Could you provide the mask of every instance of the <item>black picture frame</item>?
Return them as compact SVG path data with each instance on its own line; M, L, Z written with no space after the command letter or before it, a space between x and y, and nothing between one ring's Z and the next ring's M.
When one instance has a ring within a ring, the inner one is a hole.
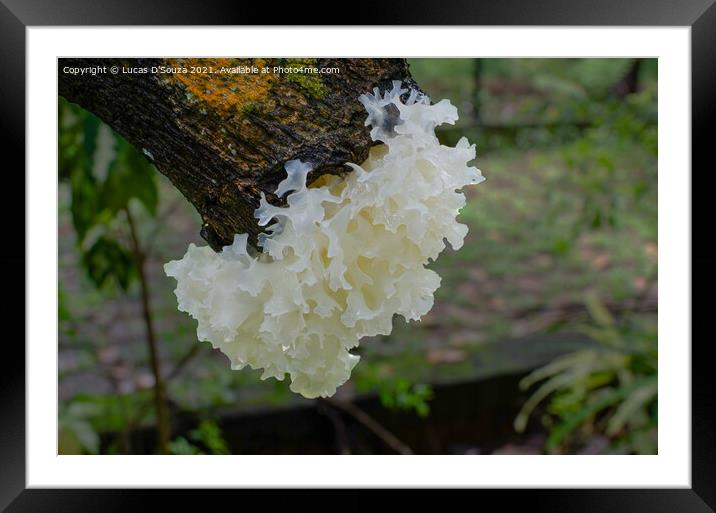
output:
M360 25L514 25L691 26L692 131L692 271L697 278L692 287L692 327L703 326L710 307L706 299L715 285L716 243L711 226L712 210L705 201L697 202L695 196L710 194L705 182L713 163L707 160L716 111L716 0L544 0L537 2L522 0L439 2L416 2L358 6L341 20ZM17 218L25 213L25 178L19 169L25 169L25 89L26 29L31 26L74 25L224 25L305 23L311 25L337 23L317 20L318 13L336 11L312 1L310 12L306 12L304 3L288 4L253 3L249 5L226 1L152 0L126 0L119 2L84 0L45 1L37 0L0 0L0 124L4 136L0 140L5 170L2 183L6 192L0 204L7 246L0 254L7 289L0 297L6 332L14 326L24 340L25 278L29 271L25 262L25 223ZM476 492L499 502L501 510L528 506L531 511L704 512L716 510L716 382L714 378L715 344L708 336L698 337L692 329L692 488L686 489L481 490ZM163 505L180 504L185 509L206 506L206 494L241 495L242 504L248 504L267 491L189 490L158 491L25 489L25 352L15 337L6 337L0 399L2 435L0 439L0 507L12 512L139 511L151 506L150 500L160 493ZM357 493L356 499L345 503L352 509L375 507L374 492ZM410 499L423 502L424 490L410 492ZM294 492L313 504L318 500L309 493ZM697 181L696 166L702 169ZM47 350L54 350L51 340Z

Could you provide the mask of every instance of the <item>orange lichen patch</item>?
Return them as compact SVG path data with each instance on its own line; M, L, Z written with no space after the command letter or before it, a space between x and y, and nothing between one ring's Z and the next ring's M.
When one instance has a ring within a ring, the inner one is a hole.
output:
M180 58L176 59L165 59L164 63L168 70L165 75L180 82L189 97L217 113L222 114L246 113L256 108L267 95L271 82L277 77L271 73L262 73L262 68L267 65L265 59L193 58Z

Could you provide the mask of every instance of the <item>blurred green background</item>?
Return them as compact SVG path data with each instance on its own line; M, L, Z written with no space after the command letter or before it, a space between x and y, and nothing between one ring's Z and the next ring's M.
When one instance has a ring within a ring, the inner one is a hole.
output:
M459 216L471 229L460 252L447 249L432 266L443 279L433 310L418 324L396 319L392 335L363 340L358 351L362 358L351 379L331 401L309 401L290 392L286 382L260 381L258 370L231 371L226 357L195 339L196 322L176 309L175 282L163 275L162 264L183 255L190 241L202 245L199 216L172 185L143 156L91 114L59 98L59 449L61 453L156 453L154 373L146 334L151 326L159 369L166 386L172 433L168 451L178 454L273 453L383 453L406 452L476 454L602 453L651 454L657 452L657 61L652 59L410 59L412 77L436 101L446 97L459 109L460 121L438 131L442 143L453 145L463 135L478 146L477 164L488 181L465 191L469 200Z

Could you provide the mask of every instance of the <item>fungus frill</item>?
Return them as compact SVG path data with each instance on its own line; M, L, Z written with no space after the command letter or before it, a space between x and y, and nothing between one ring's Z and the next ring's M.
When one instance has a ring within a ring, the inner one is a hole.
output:
M455 250L461 247L468 228L455 220L459 210L466 202L460 188L485 180L478 169L467 165L475 156L475 148L463 137L454 148L441 145L433 132L436 126L457 121L457 110L446 99L432 105L428 97L412 90L404 103L400 97L409 92L395 81L391 91L360 96L359 101L366 107L372 139L384 143L373 147L363 165L348 164L353 170L344 177L325 175L309 186L305 183L311 165L296 160L286 163L287 178L278 185L277 196L288 194L286 208L270 205L263 196L255 214L261 227L273 222L259 238L260 254L254 256L247 250L247 234L236 235L233 243L217 254L211 248L190 245L183 259L166 263L164 272L177 280L178 308L198 320L197 336L227 354L234 370L248 366L263 370L262 378L291 376L291 390L309 398L331 396L348 378L360 358L350 352L363 337L390 334L395 313L407 320L419 320L433 306L433 294L440 284L440 276L424 266L444 249L446 239Z

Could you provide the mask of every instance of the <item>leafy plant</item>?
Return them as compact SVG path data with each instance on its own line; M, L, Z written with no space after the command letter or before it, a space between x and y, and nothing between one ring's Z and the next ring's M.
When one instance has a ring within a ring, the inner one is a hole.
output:
M522 380L520 386L524 389L540 384L523 406L515 420L515 430L525 431L529 418L542 401L548 400L545 422L550 432L545 449L552 454L578 442L580 435L587 435L596 430L609 437L613 445L632 452L656 453L657 399L657 334L645 331L638 321L617 323L608 310L594 295L588 295L586 303L593 322L580 328L583 332L590 335L597 343L597 347L567 354L536 370Z
M427 417L430 412L429 402L433 397L433 391L431 385L420 383L414 383L407 379L400 377L387 376L384 369L378 366L367 366L364 370L357 374L355 381L359 391L377 391L382 407L393 410L412 411L421 417Z
M427 417L430 412L430 407L428 403L433 397L433 391L431 385L420 383L413 384L408 379L397 379L379 386L379 395L382 405L389 409L413 411L420 417Z
M77 237L76 242L86 274L97 289L105 288L114 282L126 293L135 277L140 283L147 345L155 381L157 420L160 450L167 453L170 430L165 391L157 358L158 353L149 297L149 288L144 267L146 256L132 215L132 202L140 203L151 218L157 213L158 194L152 165L131 145L92 114L60 98L58 107L59 133L58 163L60 180L69 183L71 195L71 215Z
M63 454L98 454L100 441L99 435L92 423L92 418L100 414L100 406L87 402L73 402L68 404L60 403L59 418L58 453Z
M71 193L71 215L77 237L76 244L81 253L81 261L92 283L100 289L113 281L126 291L130 283L137 275L136 263L123 239L121 215L126 214L133 199L143 205L149 215L154 216L157 210L158 196L153 167L133 146L106 126L94 115L60 98L59 109L59 175L61 180L69 184Z
M179 436L170 443L170 449L173 454L208 454L221 455L230 454L229 448L222 436L221 430L215 422L210 420L205 420L200 423L198 427L190 432L187 437Z

